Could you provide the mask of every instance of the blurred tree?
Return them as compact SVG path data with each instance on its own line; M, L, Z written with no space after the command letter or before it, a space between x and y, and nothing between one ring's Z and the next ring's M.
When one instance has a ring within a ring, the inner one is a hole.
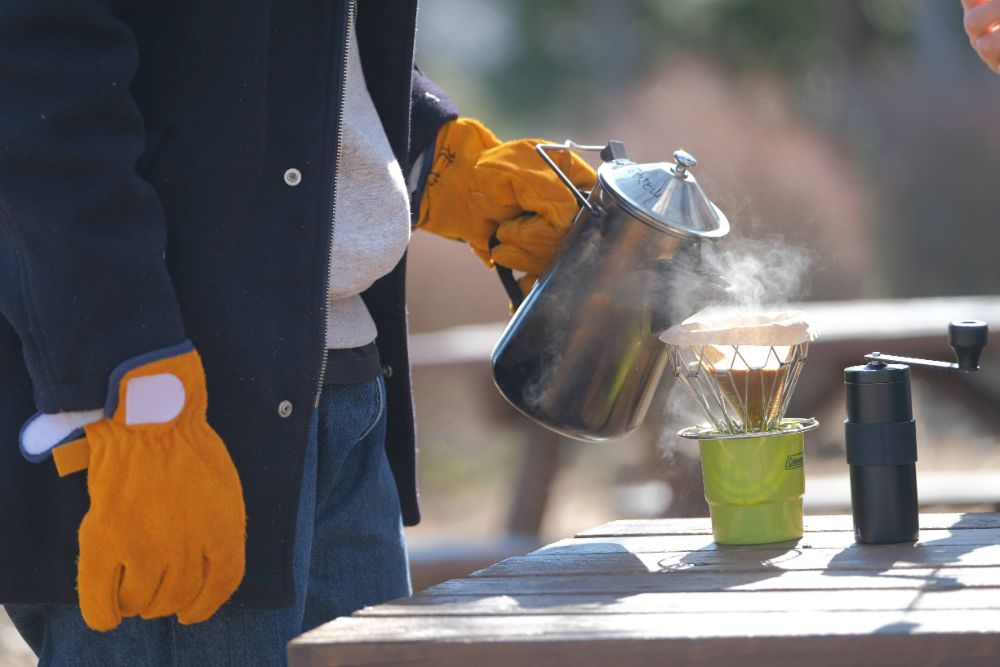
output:
M962 31L960 3L941 0L587 0L510 0L502 4L479 0L424 0L423 27L432 74L454 75L467 86L450 87L467 113L486 115L500 134L510 136L530 128L539 135L571 136L583 129L606 128L638 90L658 84L658 75L674 63L697 59L724 73L736 88L746 81L775 80L804 120L851 164L867 199L865 227L878 260L869 267L864 293L872 297L995 292L1000 286L1000 265L992 259L1000 242L1000 227L985 224L995 209L992 190L967 174L995 175L1000 169L1000 125L993 121L1000 109L1000 82L979 64ZM965 169L934 169L929 165L947 155L968 165ZM795 229L795 219L776 225ZM975 239L960 246L957 239Z
M517 43L500 66L485 73L485 80L494 92L495 101L510 117L523 119L536 116L540 107L562 106L568 93L580 98L585 109L601 109L596 102L676 55L694 55L715 61L735 73L764 70L795 79L819 68L827 70L857 69L907 44L912 37L922 2L915 0L843 0L836 2L793 0L633 0L612 3L601 0L550 0L544 3L519 0L507 3Z

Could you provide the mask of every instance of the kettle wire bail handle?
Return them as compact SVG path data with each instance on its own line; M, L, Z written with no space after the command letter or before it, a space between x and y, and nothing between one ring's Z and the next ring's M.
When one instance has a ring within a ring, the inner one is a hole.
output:
M617 141L612 141L603 146L587 145L581 145L567 139L563 144L551 144L541 143L536 145L535 149L546 163L573 194L582 207L586 208L592 216L596 217L600 216L600 209L590 204L585 194L579 190L549 156L545 151L552 150L572 150L584 152L600 152L603 160L616 159L627 159L623 145Z

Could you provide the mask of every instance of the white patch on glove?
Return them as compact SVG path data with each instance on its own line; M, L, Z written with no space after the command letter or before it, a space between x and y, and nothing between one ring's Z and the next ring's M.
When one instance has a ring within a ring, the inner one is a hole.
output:
M125 424L132 425L166 423L177 417L184 407L186 395L183 383L174 374L163 373L153 375L136 377L128 381L125 394Z

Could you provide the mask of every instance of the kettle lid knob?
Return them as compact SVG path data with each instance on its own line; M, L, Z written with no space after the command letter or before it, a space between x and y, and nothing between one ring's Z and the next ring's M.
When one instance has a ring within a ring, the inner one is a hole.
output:
M695 157L683 149L679 149L673 152L673 157L676 165L674 171L675 175L681 178L686 176L687 169L697 166L697 161Z

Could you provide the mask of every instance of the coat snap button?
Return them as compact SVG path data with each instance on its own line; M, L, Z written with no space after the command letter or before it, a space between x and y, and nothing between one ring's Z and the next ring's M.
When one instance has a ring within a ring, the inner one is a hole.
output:
M393 373L393 369L391 365L386 364L382 366L382 373L383 377L387 379L392 377Z
M291 402L287 400L284 400L279 403L278 408L278 413L280 417L285 418L289 417L293 411L293 407Z
M298 185L301 181L302 176L300 170L293 168L289 168L284 174L284 180L286 184L293 187Z

